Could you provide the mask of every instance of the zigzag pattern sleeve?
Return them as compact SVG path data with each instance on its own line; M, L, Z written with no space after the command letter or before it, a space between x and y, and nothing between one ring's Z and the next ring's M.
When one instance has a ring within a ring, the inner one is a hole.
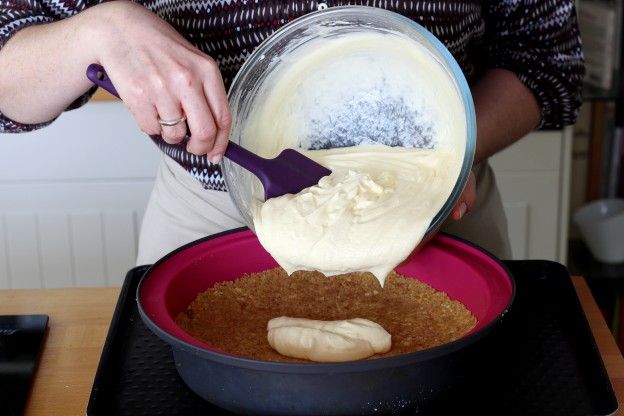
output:
M582 80L585 72L575 8L573 0L498 0L484 3L484 18L486 22L486 42L488 67L503 68L515 72L521 81L532 91L541 107L542 117L540 128L557 128L574 123L581 103Z
M0 49L20 30L32 25L48 23L72 16L89 6L98 2L90 0L0 0ZM37 124L25 124L12 120L0 113L0 132L7 133L14 133L31 131L46 126L53 121ZM95 90L95 88L77 99L67 110L76 108L86 103Z

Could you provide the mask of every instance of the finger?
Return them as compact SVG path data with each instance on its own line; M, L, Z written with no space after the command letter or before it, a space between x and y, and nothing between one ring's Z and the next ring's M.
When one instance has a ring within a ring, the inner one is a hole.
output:
M183 107L186 114L189 131L191 136L186 148L188 152L198 155L204 155L212 151L215 141L217 128L209 107L207 103L201 87L198 82L195 88L189 91L183 98Z
M211 111L216 127L216 136L214 145L208 156L212 163L218 163L221 159L227 147L232 119L226 92L222 77L217 65L211 60L208 69L205 71L206 77L203 84L204 93Z
M212 150L216 134L216 127L211 113L202 89L202 80L196 71L186 66L179 66L176 70L171 73L171 80L174 90L178 92L179 101L186 115L187 119L188 130L190 134L190 138L186 146L186 150L191 153L198 155L204 155Z
M455 205L453 209L452 214L452 218L457 221L461 219L466 213L468 209L467 204L463 201L462 201Z
M130 76L131 82L127 83L123 89L119 88L119 95L122 101L128 108L137 122L141 130L145 133L151 136L156 135L160 135L161 131L158 121L158 113L153 101L149 96L150 89L145 86L149 84L142 78L137 78ZM120 83L113 73L116 71L110 71L109 74L112 82L119 87Z
M471 173L468 180L466 185L458 201L455 205L451 213L451 217L455 220L460 220L465 214L469 212L473 209L476 202L476 181L475 177L473 173Z
M184 120L172 126L162 125L165 122L175 122L184 116L184 112L178 100L170 96L163 96L162 93L156 105L159 120L159 125L161 125L161 136L168 144L175 144L181 142L187 133L187 124Z
M159 135L161 132L160 125L157 120L158 116L157 110L151 103L144 102L133 104L126 104L135 119L140 129L145 133L149 135Z
M174 144L180 143L186 135L188 130L186 122L183 120L174 125L161 125L161 136L167 143ZM175 120L180 120L181 117L171 119L167 119L168 121Z
M471 212L476 204L477 193L476 184L476 179L475 174L471 172L466 186L467 192L464 192L464 201L467 207L465 213Z

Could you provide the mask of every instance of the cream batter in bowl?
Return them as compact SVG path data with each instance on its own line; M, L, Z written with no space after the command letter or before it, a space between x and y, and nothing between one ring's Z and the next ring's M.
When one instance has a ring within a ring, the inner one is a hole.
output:
M408 255L420 241L433 233L448 215L466 183L474 154L476 127L473 103L467 83L459 67L445 47L423 27L400 15L378 8L352 6L329 9L310 14L291 22L269 38L252 54L235 79L230 91L233 125L230 139L265 157L273 157L286 147L296 148L337 173L308 194L263 205L261 187L253 175L225 159L224 173L230 194L249 227L257 233L262 243L286 270L317 269L329 275L358 270L372 271L382 283L386 273ZM379 239L378 247L390 248L390 252L381 252L371 243L363 252L354 241L363 238ZM319 250L325 253L308 264L306 259ZM376 258L387 258L390 253L397 258L380 265ZM332 250L349 246L351 252L335 254ZM316 216L312 228L308 227L311 216Z

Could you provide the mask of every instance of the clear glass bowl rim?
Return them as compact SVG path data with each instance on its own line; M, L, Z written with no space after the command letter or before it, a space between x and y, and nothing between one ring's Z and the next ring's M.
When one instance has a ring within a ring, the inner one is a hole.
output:
M427 40L430 44L440 55L443 60L443 66L450 69L461 95L466 114L466 144L464 157L458 179L446 202L432 221L423 239L425 241L439 228L451 212L462 193L468 180L472 167L476 144L476 117L474 105L469 85L461 68L450 52L438 38L421 25L403 15L384 9L367 6L339 6L316 11L302 16L286 24L265 39L252 53L241 67L234 79L228 94L228 98L234 97L248 75L252 71L256 61L266 58L265 54L275 43L304 26L319 21L325 21L332 17L338 20L356 15L360 17L372 16L376 19L386 19L392 21L400 27L415 30ZM225 170L227 165L221 162L223 176L226 183L226 188L231 189ZM409 36L409 33L402 32L402 34ZM235 103L230 102L233 109Z

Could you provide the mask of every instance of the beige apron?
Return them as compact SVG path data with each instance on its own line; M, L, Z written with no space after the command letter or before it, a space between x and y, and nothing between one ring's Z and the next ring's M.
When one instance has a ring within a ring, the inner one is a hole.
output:
M140 234L137 265L151 264L166 254L187 243L206 236L245 225L227 192L207 190L176 162L164 155L144 217ZM501 258L510 258L510 247L507 232L507 225L499 193L495 183L494 174L486 161L474 169L477 180L477 201L476 208L459 222L448 220L442 230L476 243Z
M508 234L507 221L499 191L497 187L494 173L487 160L473 167L476 178L477 198L474 209L459 221L448 220L443 224L442 231L449 233L475 243L501 259L511 259L511 247Z

